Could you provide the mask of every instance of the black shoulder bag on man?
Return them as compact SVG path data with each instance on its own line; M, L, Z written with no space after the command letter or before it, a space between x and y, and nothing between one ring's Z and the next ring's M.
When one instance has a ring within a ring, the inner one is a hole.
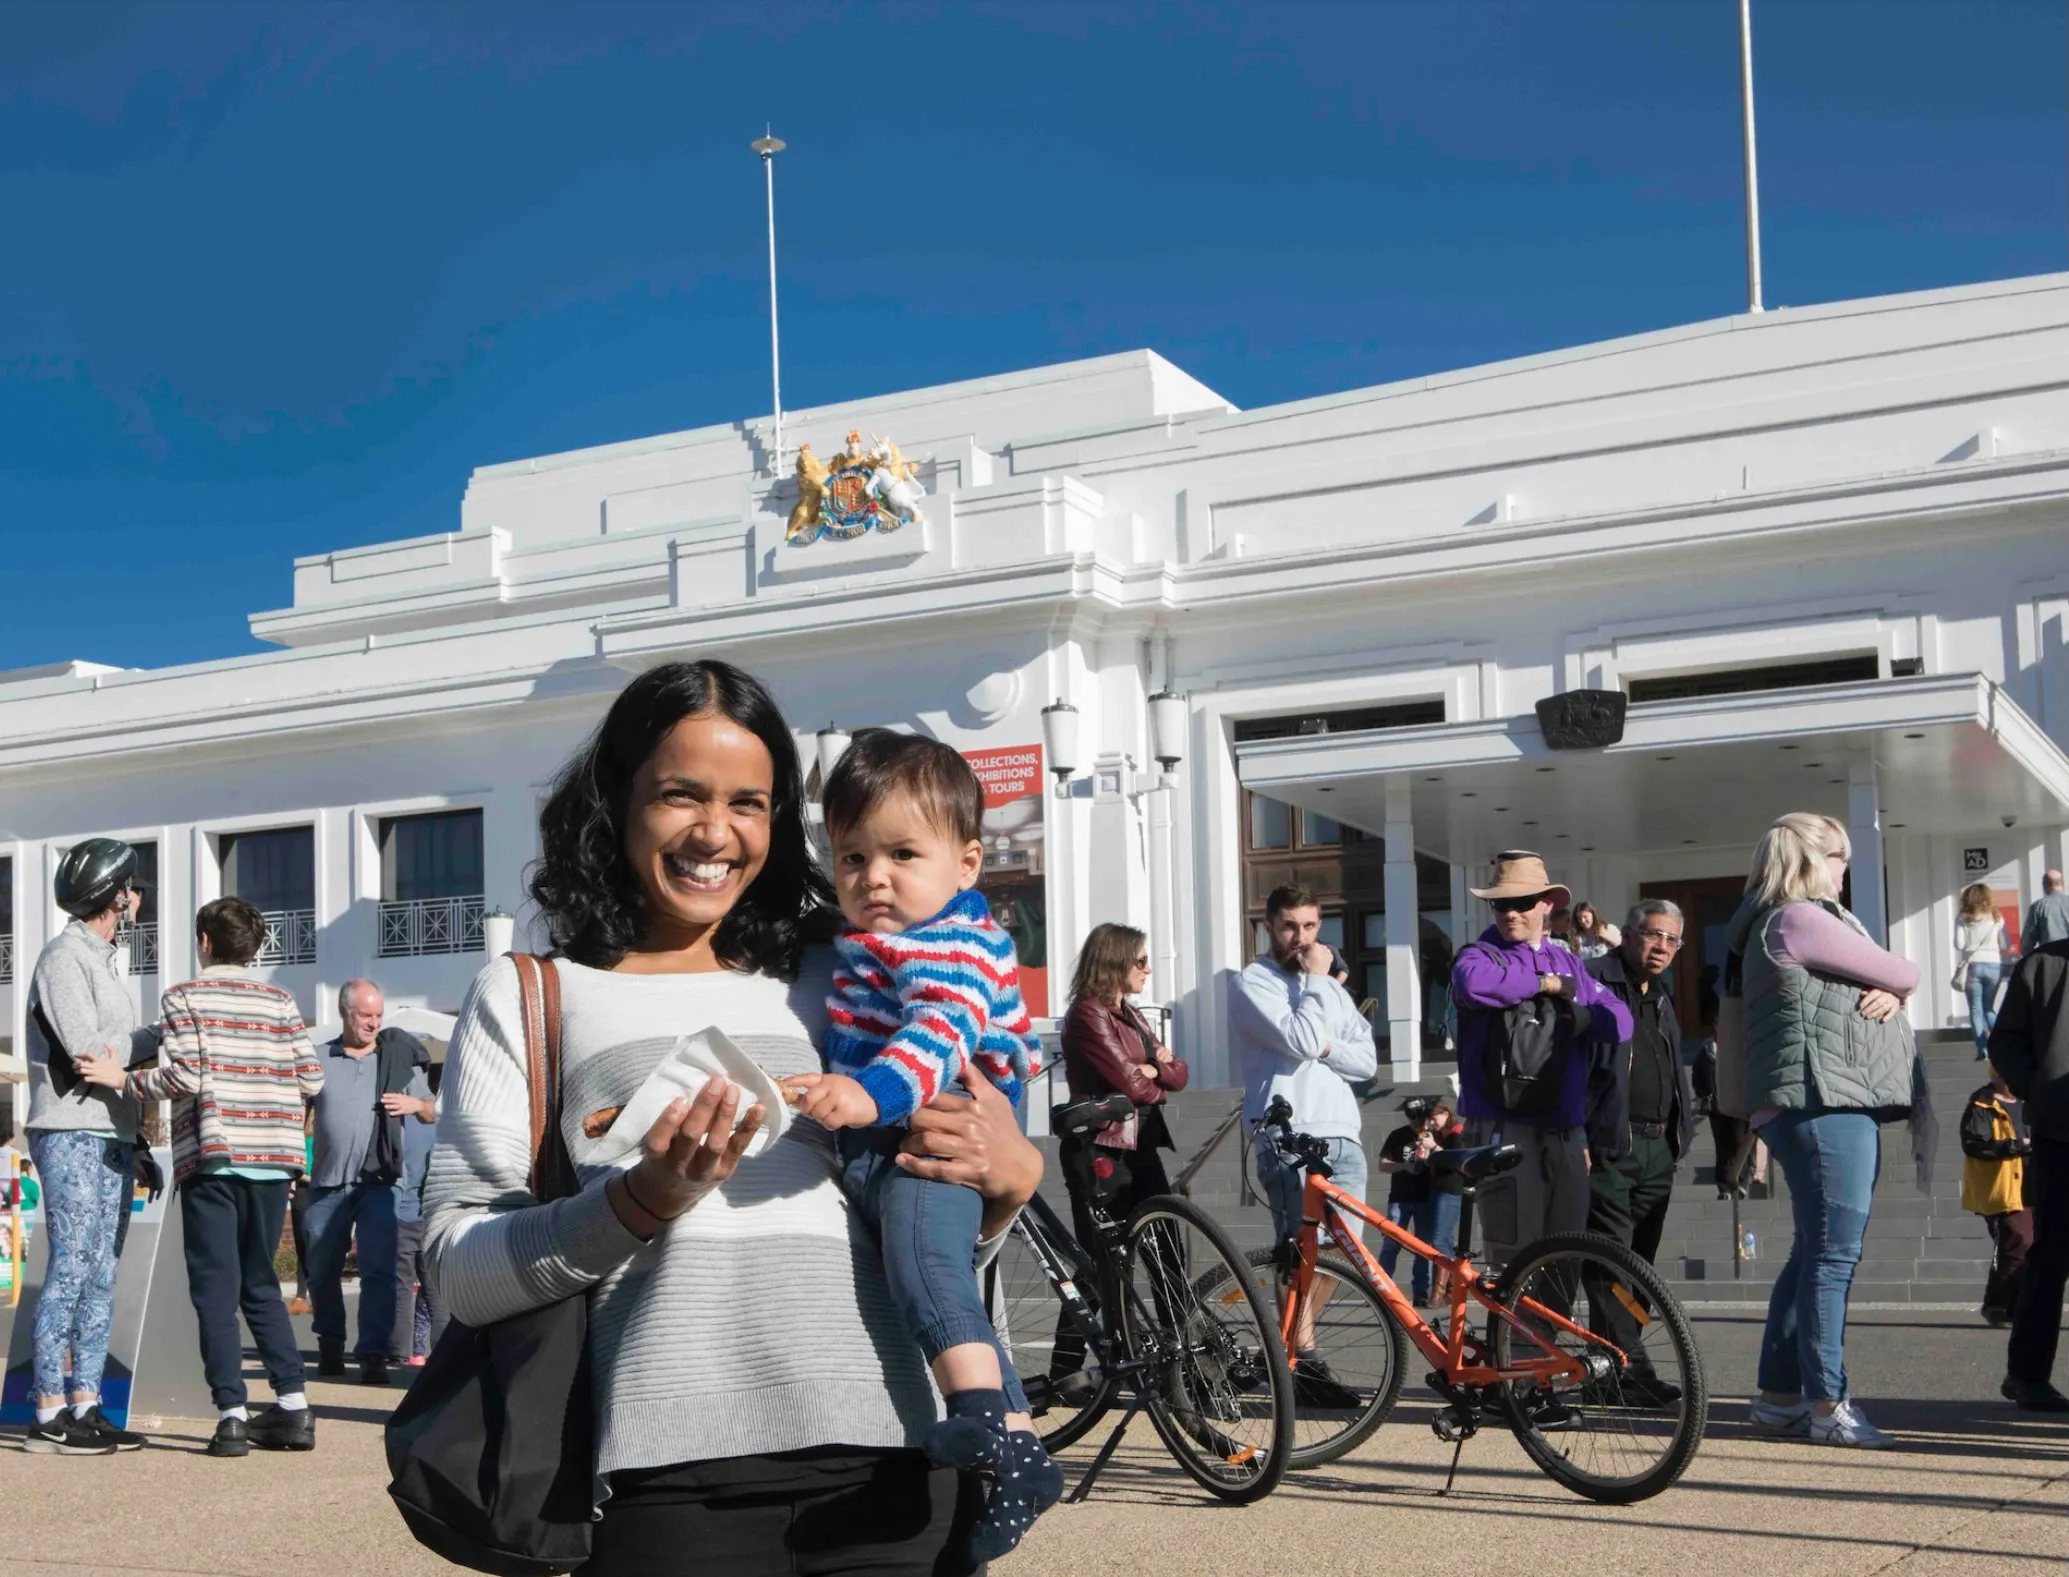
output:
M1536 996L1503 1010L1488 1010L1487 1036L1482 1061L1482 1090L1486 1099L1503 1113L1520 1117L1542 1116L1558 1109L1569 1053L1580 1036L1580 1017L1570 996Z
M590 1555L595 1427L587 1338L588 1298L578 1295L480 1328L451 1321L384 1431L391 1494L415 1538L446 1560L477 1571L520 1577L573 1570ZM541 1203L570 1196L578 1186L559 1126L561 1042L559 983L553 960L513 954L519 975L530 1086L531 1192Z

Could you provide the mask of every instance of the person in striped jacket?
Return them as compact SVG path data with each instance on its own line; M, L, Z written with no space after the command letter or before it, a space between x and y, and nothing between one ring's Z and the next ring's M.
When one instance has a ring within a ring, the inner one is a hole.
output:
M972 1531L972 1553L981 1560L1004 1555L1061 1492L1061 1474L1034 1434L1027 1399L988 1317L973 1265L983 1203L973 1190L905 1170L895 1158L910 1116L963 1079L989 1078L1017 1105L1037 1064L1037 1048L1019 986L1015 949L974 887L982 868L982 790L966 760L944 743L881 729L860 730L824 785L822 802L833 847L835 891L848 926L836 942L839 961L828 1003L827 1072L783 1081L799 1113L839 1133L847 1190L880 1236L890 1292L931 1364L949 1416L932 1427L923 1445L937 1466L977 1470L992 1479L987 1506Z
M162 995L162 1062L130 1072L111 1056L82 1065L83 1076L148 1101L171 1098L173 1151L190 1292L199 1324L204 1369L220 1418L208 1454L241 1458L252 1448L312 1450L315 1424L306 1400L304 1368L274 1265L292 1181L305 1169L304 1104L321 1090L324 1079L294 997L289 991L259 979L250 967L265 941L265 919L250 902L231 896L203 904L196 917L199 976ZM240 1306L276 1396L275 1406L248 1412L237 1317Z

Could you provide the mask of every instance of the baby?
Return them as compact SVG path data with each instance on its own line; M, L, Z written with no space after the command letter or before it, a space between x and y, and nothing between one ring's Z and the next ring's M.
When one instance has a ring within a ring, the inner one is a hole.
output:
M929 1359L949 1416L934 1425L923 1444L936 1465L984 1470L994 1481L986 1508L971 1535L974 1554L988 1560L1014 1548L1035 1517L1060 1497L1061 1475L1033 1432L1026 1397L988 1319L974 1264L983 1202L973 1189L912 1176L894 1163L907 1118L948 1089L971 1064L1018 1104L1037 1052L1019 989L1014 947L973 887L982 869L981 788L964 758L943 743L882 729L860 731L824 785L822 799L833 847L835 887L848 928L839 939L826 1056L832 1072L784 1080L797 1111L839 1134L847 1189L878 1232L892 1296Z

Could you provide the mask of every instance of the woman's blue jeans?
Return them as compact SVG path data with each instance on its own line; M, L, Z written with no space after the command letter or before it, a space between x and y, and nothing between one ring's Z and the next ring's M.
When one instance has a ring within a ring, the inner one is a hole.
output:
M1432 1198L1413 1203L1390 1200L1386 1209L1387 1219L1434 1247L1443 1247L1435 1238L1436 1201ZM1414 1255L1411 1276L1413 1297L1418 1300L1427 1299L1430 1293L1432 1268L1430 1260ZM1401 1251L1399 1243L1389 1237L1384 1240L1378 1255L1382 1269L1392 1278Z
M1879 1166L1879 1130L1873 1118L1861 1112L1784 1112L1757 1129L1785 1173L1796 1231L1789 1256L1772 1292L1758 1364L1758 1385L1765 1392L1803 1395L1812 1400L1840 1401L1848 1396L1843 1348L1848 1296L1861 1253Z
M1971 1027L1979 1058L1987 1056L1989 1036L1996 1017L1994 1005L2003 970L2002 963L1971 963L1967 970L1965 992Z

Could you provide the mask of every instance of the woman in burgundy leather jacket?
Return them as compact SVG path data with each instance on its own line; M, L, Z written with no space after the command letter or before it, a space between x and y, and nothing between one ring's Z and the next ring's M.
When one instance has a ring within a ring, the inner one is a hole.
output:
M1124 1092L1135 1101L1135 1115L1125 1123L1111 1124L1088 1140L1063 1141L1058 1157L1070 1192L1079 1239L1089 1241L1088 1201L1097 1201L1113 1218L1124 1219L1139 1200L1170 1191L1158 1150L1173 1148L1161 1108L1168 1093L1186 1088L1189 1067L1158 1041L1144 1017L1127 1000L1146 986L1149 962L1144 932L1108 922L1092 929L1080 952L1072 987L1072 1001L1061 1032L1063 1062L1073 1101Z

